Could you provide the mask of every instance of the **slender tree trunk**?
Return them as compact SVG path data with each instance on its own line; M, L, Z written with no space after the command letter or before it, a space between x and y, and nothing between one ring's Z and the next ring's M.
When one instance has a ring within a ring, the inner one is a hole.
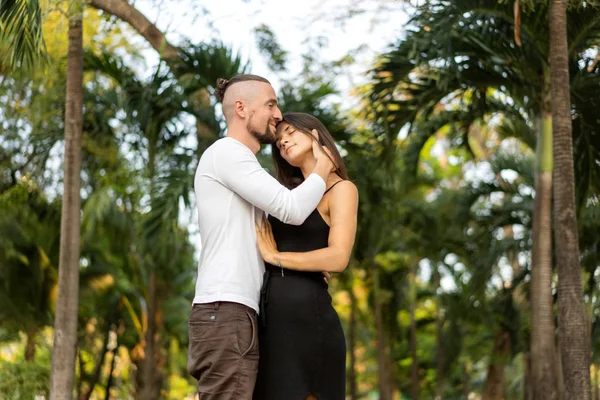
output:
M144 356L138 364L138 373L136 376L137 391L136 392L136 398L142 400L156 400L160 398L163 380L162 375L159 370L159 363L164 363L160 353L161 347L157 342L159 329L157 325L159 319L158 306L157 279L155 270L156 266L154 262L150 262L145 264L149 271L148 275L147 298L147 327L144 339ZM154 209L155 206L156 155L157 151L156 141L149 139L147 168L150 185L150 204ZM144 250L146 254L152 256L153 249L150 243Z
M545 91L543 98L542 117L537 143L534 211L532 235L533 236L532 255L531 290L531 380L534 399L557 400L555 369L555 333L553 307L553 300L551 291L552 277L551 217L552 183L552 117L550 113L550 100L548 91Z
M411 365L411 396L412 400L418 400L419 396L419 363L417 353L417 341L416 337L417 333L415 311L417 299L416 292L416 263L413 264L410 274L410 304L409 308L410 318L410 350L412 362Z
M35 357L36 348L35 339L37 332L37 326L34 324L30 324L27 331L27 339L24 356L25 361L32 362Z
M552 93L552 110L553 118L555 174L554 201L556 257L558 269L558 320L566 400L589 400L591 395L590 390L590 345L588 337L580 269L580 257L574 188L574 173L572 143L572 133L567 34L566 0L550 0L550 54Z
M105 400L109 400L110 396L111 388L113 384L113 380L114 369L116 364L116 360L118 347L117 345L112 351L112 355L110 368L107 382L106 387L106 391Z
M437 295L437 291L440 287L440 275L437 265L433 272L433 284L436 291L435 301L437 302L436 329L436 400L443 400L445 377L444 365L445 363L444 356L445 358L443 342L443 329L444 319L442 313L441 301L439 300L439 296Z
M149 275L148 292L148 323L144 343L144 358L138 364L138 375L136 375L137 387L137 391L136 398L142 400L155 400L160 398L162 380L157 369L159 361L159 357L157 353L159 350L156 345L157 328L156 324L157 312L156 273L152 270Z
M349 270L348 283L348 290L350 301L350 308L348 340L349 354L349 394L351 400L357 400L358 398L357 384L356 367L356 319L357 310L356 297L354 293L353 286L354 279L352 270Z
M560 351L560 337L556 347L556 372L557 382L558 400L565 400L566 390L564 382L564 378L562 362L562 357Z
M73 395L77 337L77 329L79 294L80 221L80 186L83 84L83 53L82 44L83 4L78 1L73 1L70 6L74 8L69 19L65 124L64 182L61 224L58 295L56 312L50 390L50 400L72 399Z
M378 369L379 375L379 400L392 400L393 389L391 383L391 372L389 368L389 348L386 344L386 340L385 329L383 321L383 306L381 297L380 280L378 267L375 267L373 275L374 285L375 319L377 334Z
M491 358L484 387L482 399L485 400L501 400L505 399L505 367L510 358L511 346L510 337L510 333L505 330L501 330L496 336L493 346Z

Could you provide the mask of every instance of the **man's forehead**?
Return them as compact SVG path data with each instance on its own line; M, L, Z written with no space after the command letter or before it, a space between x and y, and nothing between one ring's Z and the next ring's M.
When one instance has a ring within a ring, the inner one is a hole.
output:
M232 101L241 100L247 100L263 98L276 97L274 90L269 83L257 81L244 81L240 82L237 82L229 87L224 96Z
M276 99L276 94L274 89L270 84L262 82L258 82L261 84L261 91L265 91L263 92L268 95L268 97L275 99Z

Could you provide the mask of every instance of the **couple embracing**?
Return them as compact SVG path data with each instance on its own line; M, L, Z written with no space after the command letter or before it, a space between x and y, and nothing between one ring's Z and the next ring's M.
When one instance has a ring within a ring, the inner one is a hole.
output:
M195 294L189 324L188 372L198 380L199 399L311 400L342 400L345 396L345 338L339 318L331 303L327 282L332 273L342 272L347 266L354 242L357 222L358 194L356 186L349 180L341 157L329 132L317 118L303 113L281 113L273 86L265 79L255 75L238 75L228 80L220 79L215 90L227 123L227 136L218 140L203 153L195 175L195 188L202 245ZM276 179L262 168L255 155L265 143L271 145L276 174Z

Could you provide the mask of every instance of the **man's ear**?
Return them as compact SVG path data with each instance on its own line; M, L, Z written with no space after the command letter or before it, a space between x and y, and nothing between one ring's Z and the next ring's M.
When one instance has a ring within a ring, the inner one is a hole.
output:
M247 111L245 103L243 100L236 100L234 103L234 111L241 119L246 118L247 115Z

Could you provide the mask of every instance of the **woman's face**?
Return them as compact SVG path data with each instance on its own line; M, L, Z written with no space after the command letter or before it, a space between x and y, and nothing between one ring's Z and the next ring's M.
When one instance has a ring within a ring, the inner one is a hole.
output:
M281 122L277 128L277 137L276 146L279 150L281 157L292 166L300 167L305 160L307 156L313 157L312 146L313 141L309 135L303 132L298 130L293 126L286 122Z

